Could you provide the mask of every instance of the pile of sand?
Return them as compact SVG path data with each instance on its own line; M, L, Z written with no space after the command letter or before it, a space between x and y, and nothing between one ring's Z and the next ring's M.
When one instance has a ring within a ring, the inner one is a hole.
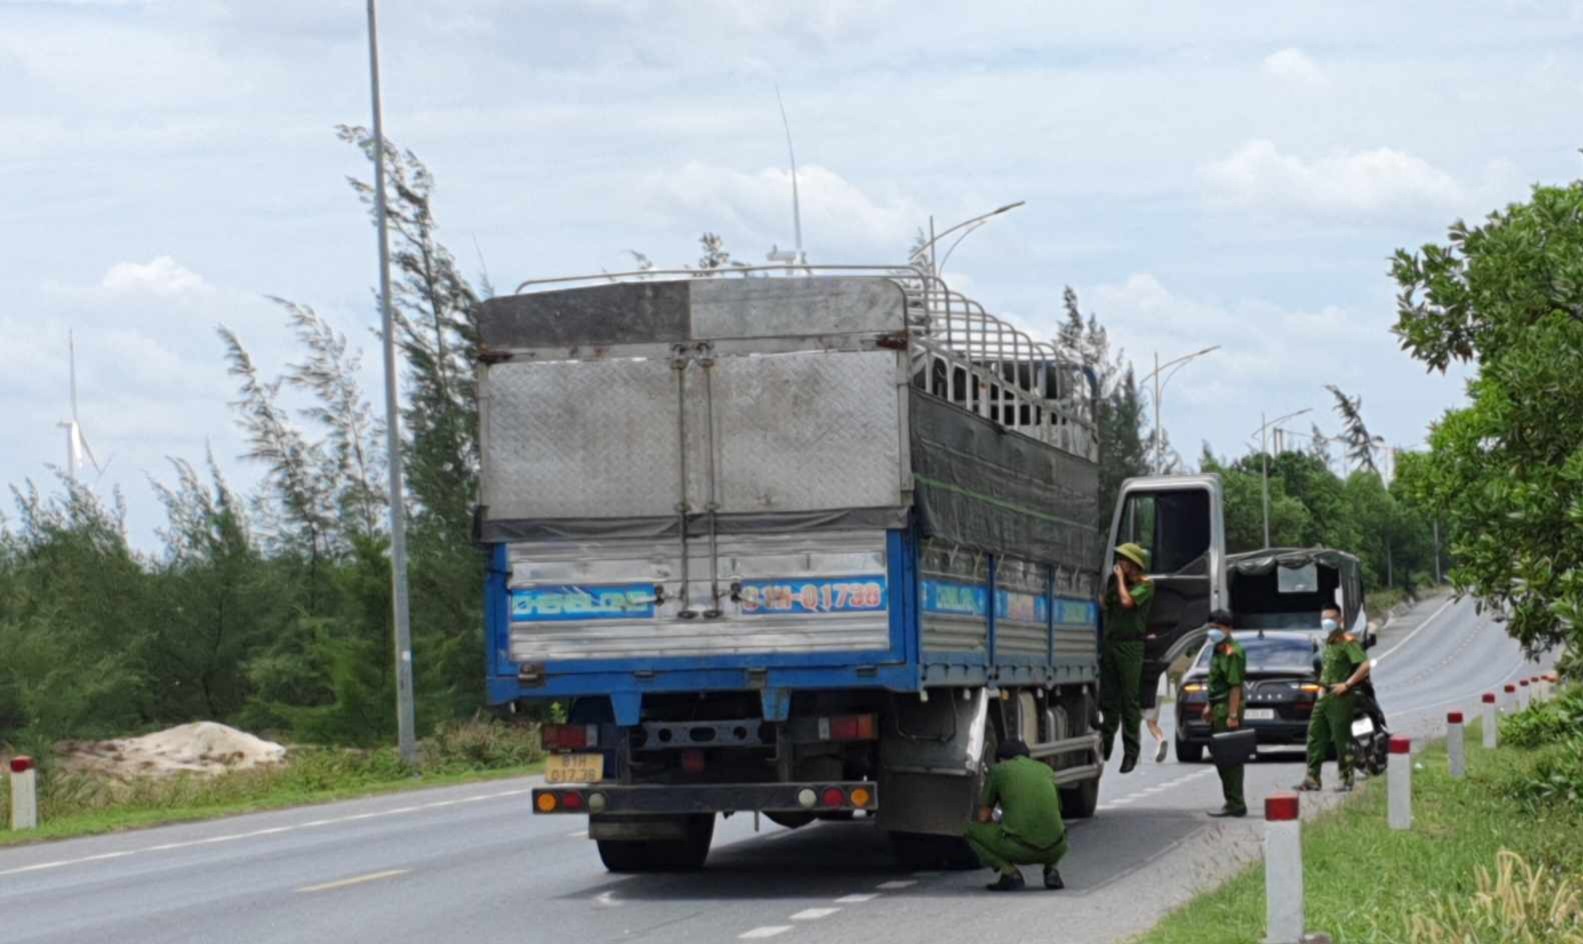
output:
M211 722L195 722L136 738L91 742L70 742L60 745L60 758L66 769L117 779L144 776L165 776L189 773L209 775L284 762L286 747L222 724Z

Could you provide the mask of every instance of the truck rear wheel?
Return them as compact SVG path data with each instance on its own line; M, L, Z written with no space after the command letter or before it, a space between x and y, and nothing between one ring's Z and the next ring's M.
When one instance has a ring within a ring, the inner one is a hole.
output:
M706 861L712 839L715 818L712 814L686 817L687 838L677 840L646 841L638 840L597 840L599 855L608 871L619 873L690 871L701 869Z
M1065 819L1084 819L1092 817L1097 810L1100 780L1096 777L1060 790L1061 811Z

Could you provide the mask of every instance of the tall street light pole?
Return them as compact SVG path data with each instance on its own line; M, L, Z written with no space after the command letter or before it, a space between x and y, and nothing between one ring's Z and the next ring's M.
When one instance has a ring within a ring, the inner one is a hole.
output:
M1000 215L1025 205L1026 201L1019 200L975 217L962 221L935 235L933 217L930 218L930 239L909 257L909 262L913 262L928 252L930 273L936 277L939 273L939 267L935 262L935 247L938 242L953 233L968 227L978 228L975 224L980 224L992 217ZM947 261L951 252L971 231L962 235L950 248L946 254Z
M1256 431L1259 436L1262 466L1263 515L1264 547L1271 547L1269 490L1268 483L1268 461L1267 432L1271 426L1312 412L1312 408L1306 408L1283 416L1271 421L1265 419L1265 414L1261 413L1261 427Z
M397 685L398 746L401 759L409 764L417 761L410 619L404 511L404 497L397 376L396 345L390 289L388 231L385 200L384 142L379 77L375 0L367 1L374 172L374 199L377 225L388 463L389 517L390 526L395 663Z
M1151 471L1158 475L1162 467L1161 416L1161 399L1164 387L1175 372L1192 360L1220 349L1221 345L1215 345L1174 359L1161 365L1158 350L1154 355L1155 367L1153 372L1144 378L1145 382L1153 380L1153 400L1154 426L1151 449L1153 456L1151 463ZM1162 378L1161 374L1164 369L1176 368Z

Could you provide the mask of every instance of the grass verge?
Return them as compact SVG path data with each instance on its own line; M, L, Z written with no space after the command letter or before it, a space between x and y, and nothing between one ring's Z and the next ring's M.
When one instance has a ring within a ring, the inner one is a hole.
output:
M40 828L22 833L8 829L8 777L0 777L0 847L193 821L405 791L534 774L543 768L536 727L471 722L445 727L421 743L418 765L403 765L394 748L361 749L293 747L284 765L228 772L213 776L188 775L117 782L54 770L42 771L40 779Z
M1469 776L1460 782L1449 778L1444 745L1436 743L1424 751L1414 772L1414 827L1397 833L1387 828L1385 780L1375 782L1352 802L1303 826L1307 926L1330 934L1338 944L1394 944L1398 942L1583 941L1583 926L1576 937L1444 936L1433 929L1436 915L1476 904L1481 893L1480 870L1486 872L1486 896L1491 874L1502 868L1501 852L1513 852L1549 884L1535 896L1564 895L1567 882L1576 890L1583 875L1583 805L1568 803L1533 805L1520 800L1509 785L1532 774L1537 754L1516 748L1482 750L1477 723L1468 729ZM1254 944L1263 940L1265 921L1264 872L1260 863L1169 915L1138 944Z

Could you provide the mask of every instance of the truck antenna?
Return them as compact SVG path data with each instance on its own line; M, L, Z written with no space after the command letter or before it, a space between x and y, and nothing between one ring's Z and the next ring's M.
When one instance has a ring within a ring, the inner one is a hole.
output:
M786 261L798 265L806 265L806 257L803 247L800 219L800 204L797 171L794 148L787 115L779 88L776 82L775 91L786 137L791 174L795 247L794 255L773 249L769 255L770 261Z

